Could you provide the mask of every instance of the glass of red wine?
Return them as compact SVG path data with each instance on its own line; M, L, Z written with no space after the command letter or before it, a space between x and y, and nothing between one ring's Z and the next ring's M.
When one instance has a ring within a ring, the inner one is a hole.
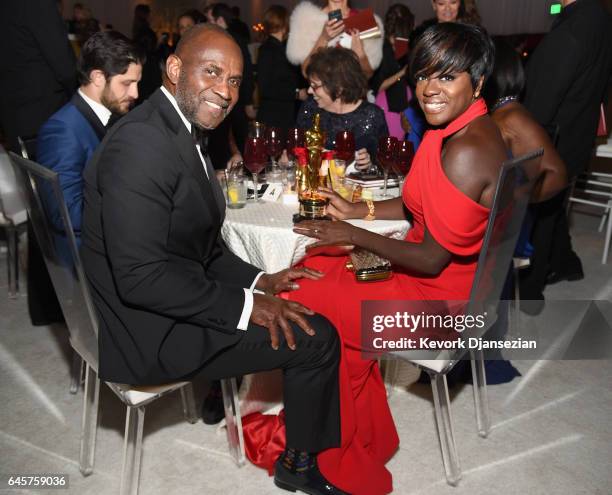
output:
M346 131L340 131L336 134L335 139L335 155L339 160L344 160L347 166L354 160L355 154L355 141L353 133L345 130Z
M265 133L266 139L266 149L269 156L270 156L273 167L275 167L278 159L282 153L283 149L283 141L281 138L281 130L277 127L271 127L271 126L266 129Z
M398 142L398 149L396 165L396 171L400 177L405 177L408 173L410 169L412 161L414 157L414 146L412 142L408 140L404 140Z
M379 139L377 151L377 160L383 169L384 179L384 188L382 198L389 198L393 197L387 193L387 189L389 172L392 171L396 163L398 154L398 138L391 136L384 136Z
M254 201L256 204L259 200L258 187L258 174L266 167L267 158L266 139L262 136L249 136L246 141L243 157L244 163L247 169L252 173L254 188Z
M290 128L287 132L287 136L285 144L285 149L287 150L287 154L294 159L295 157L293 150L297 147L304 147L305 143L305 133L304 129L298 128Z

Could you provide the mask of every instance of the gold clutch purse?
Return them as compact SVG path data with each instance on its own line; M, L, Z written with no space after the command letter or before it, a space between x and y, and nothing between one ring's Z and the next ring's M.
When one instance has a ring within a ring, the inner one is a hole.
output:
M355 248L350 254L346 264L347 269L354 272L355 277L358 282L369 282L387 280L392 276L392 271L391 264L388 260L377 255L369 251L359 248Z

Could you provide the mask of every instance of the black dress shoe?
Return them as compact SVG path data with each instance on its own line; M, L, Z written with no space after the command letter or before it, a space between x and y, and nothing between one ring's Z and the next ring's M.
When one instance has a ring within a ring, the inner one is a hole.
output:
M581 266L579 266L578 269L573 270L553 271L549 272L546 279L546 284L549 285L555 284L561 281L576 281L584 279L584 274L583 270Z
M339 489L334 486L324 478L316 464L311 468L301 473L293 473L286 468L279 459L275 465L275 469L274 482L276 486L284 490L292 492L299 491L311 495L350 495Z
M208 425L214 425L219 423L225 416L222 393L219 380L212 383L212 384L208 394L203 402L202 409L202 418L204 423Z

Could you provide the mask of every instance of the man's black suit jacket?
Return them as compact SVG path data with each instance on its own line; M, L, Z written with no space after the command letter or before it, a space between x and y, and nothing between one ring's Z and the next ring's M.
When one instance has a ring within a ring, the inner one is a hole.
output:
M524 103L540 124L551 130L558 124L558 151L565 162L571 177L580 174L587 166L591 157L599 116L599 109L611 76L612 66L612 19L598 0L578 0L565 9L551 31L540 44L530 59L527 70L527 83Z
M244 303L244 288L250 287L259 270L230 253L220 236L225 206L214 174L208 179L192 138L176 110L161 90L157 90L149 99L122 119L110 130L85 169L84 209L81 254L99 318L99 374L102 379L132 384L156 384L187 377L195 372L221 350L238 342L243 334L237 327Z
M3 59L0 74L0 121L11 147L16 149L16 136L29 137L35 136L41 125L71 97L77 86L75 57L67 37L67 32L55 0L1 0L0 5L0 31L3 41Z

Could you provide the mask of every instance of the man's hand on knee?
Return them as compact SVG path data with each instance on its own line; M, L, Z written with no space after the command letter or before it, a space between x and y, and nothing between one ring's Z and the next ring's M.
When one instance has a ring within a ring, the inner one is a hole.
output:
M270 334L272 348L276 350L279 348L280 340L280 332L282 332L289 348L295 351L296 347L293 331L289 322L291 321L295 323L306 333L311 336L315 335L315 331L304 315L315 315L313 311L298 303L271 296L259 294L254 294L254 302L250 320L253 323L267 328Z

